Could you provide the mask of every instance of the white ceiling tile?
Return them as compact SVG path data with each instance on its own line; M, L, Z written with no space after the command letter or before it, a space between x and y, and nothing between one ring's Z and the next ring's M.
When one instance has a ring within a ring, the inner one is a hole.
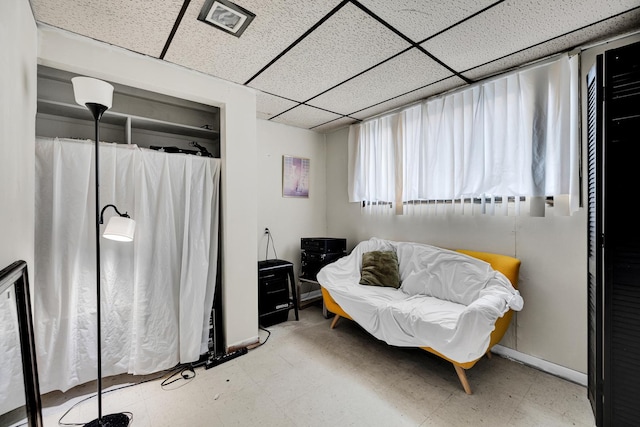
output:
M348 117L344 117L339 119L331 121L316 127L312 128L312 130L321 133L328 133L348 126L358 121Z
M542 42L598 21L611 15L625 11L638 6L638 0L610 0L599 2L591 0L508 0L422 44L422 46L449 66L458 71L465 70Z
M417 49L412 49L379 66L311 100L308 104L346 115L397 96L451 76L451 72Z
M298 105L298 103L273 95L258 91L257 90L256 99L257 118L266 120Z
M254 19L239 38L224 32L210 25L196 20L205 0L192 1L172 42L165 56L166 60L231 81L243 84L266 65L341 2L337 0L315 0L311 2L301 2L294 0L243 0L234 2L256 15Z
M303 101L335 85L409 47L408 43L355 6L349 3L334 15L249 84L255 88L296 100Z
M449 75L425 56L419 57L415 49L401 54L410 44L353 3L336 0L232 0L237 4L255 13L256 17L239 39L197 19L205 0L191 0L164 60L243 85L278 56L284 54L248 85L265 92L257 92L257 117L324 132L350 123L353 119L344 117L366 118L466 84L456 76L425 87L427 83ZM477 80L546 56L639 29L640 12L638 0L450 0L446 1L406 0L360 0L359 4L416 42L433 37L422 45L445 64ZM29 0L36 21L153 57L160 56L185 0ZM320 22L317 28L285 54L284 50ZM324 109L296 105L311 98L310 104ZM597 23L619 13L623 15Z
M37 21L140 53L151 56L159 57L170 34L183 2L174 0L156 0L152 2L123 0L85 0L81 1L73 0L31 0L34 16Z
M479 80L536 60L561 52L566 51L567 47L585 45L604 38L607 38L613 28L622 33L637 30L640 19L640 9L637 9L606 21L569 34L539 45L465 72L465 76L474 80Z
M272 119L272 121L305 128L309 129L327 122L341 117L339 115L316 108L304 105L300 105L283 114Z
M415 42L419 42L456 23L492 4L496 0L459 0L437 1L411 0L359 0L363 5Z
M401 95L393 99L352 114L349 116L363 120L392 110L430 97L467 84L461 79L454 76L434 84L406 94Z

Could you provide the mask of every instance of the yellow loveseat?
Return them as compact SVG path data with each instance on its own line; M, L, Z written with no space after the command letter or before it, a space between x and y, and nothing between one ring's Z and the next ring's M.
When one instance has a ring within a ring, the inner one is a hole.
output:
M516 290L521 262L518 258L493 253L463 250L456 250L456 251L489 263L493 269L499 271L507 277ZM467 379L465 371L473 367L480 358L462 363L451 359L441 354L437 351L429 347L419 347L424 350L434 354L452 363L463 387L467 394L472 394L471 388ZM496 344L500 342L509 326L513 313L510 308L504 315L496 320L495 327L490 336L490 341L485 353L487 357L491 357L491 348ZM331 329L335 328L339 319L343 317L351 320L351 318L334 299L325 287L321 287L324 303L328 311L333 312L335 316L331 324Z

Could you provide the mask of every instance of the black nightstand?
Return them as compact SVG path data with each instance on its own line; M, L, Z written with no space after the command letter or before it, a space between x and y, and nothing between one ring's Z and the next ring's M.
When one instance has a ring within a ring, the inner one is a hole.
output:
M259 321L261 325L267 326L282 322L287 320L289 310L294 309L295 313L295 319L299 321L298 306L298 302L293 264L289 261L277 259L258 261L258 299Z

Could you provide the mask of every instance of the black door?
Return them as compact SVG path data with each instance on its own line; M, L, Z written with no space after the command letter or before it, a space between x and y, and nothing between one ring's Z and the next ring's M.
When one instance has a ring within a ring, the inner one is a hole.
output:
M589 393L599 426L637 426L640 419L640 221L635 204L640 154L640 42L606 51L601 59L603 72L595 71L595 126L588 125L589 141ZM598 102L598 90L604 87L602 103ZM602 77L603 87L598 83ZM597 130L601 123L602 131ZM602 109L602 121L599 113Z
M588 395L596 420L596 426L602 426L602 405L603 401L602 392L603 371L602 366L603 336L602 332L603 305L602 282L602 259L603 255L602 238L602 216L595 210L602 205L602 168L600 163L603 157L602 128L602 57L598 56L596 65L590 70L587 79L588 90L587 107L588 185L588 331Z

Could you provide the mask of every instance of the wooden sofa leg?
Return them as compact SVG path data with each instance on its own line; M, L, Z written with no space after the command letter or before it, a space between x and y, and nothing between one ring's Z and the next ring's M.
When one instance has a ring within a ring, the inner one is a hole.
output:
M486 355L488 359L492 359L492 355L491 350L488 350L486 353Z
M337 323L340 318L341 317L337 314L336 313L330 327L332 328L330 329L334 329L337 324Z
M471 395L472 393L464 368L461 367L454 364L454 367L461 383L466 393L466 394Z

